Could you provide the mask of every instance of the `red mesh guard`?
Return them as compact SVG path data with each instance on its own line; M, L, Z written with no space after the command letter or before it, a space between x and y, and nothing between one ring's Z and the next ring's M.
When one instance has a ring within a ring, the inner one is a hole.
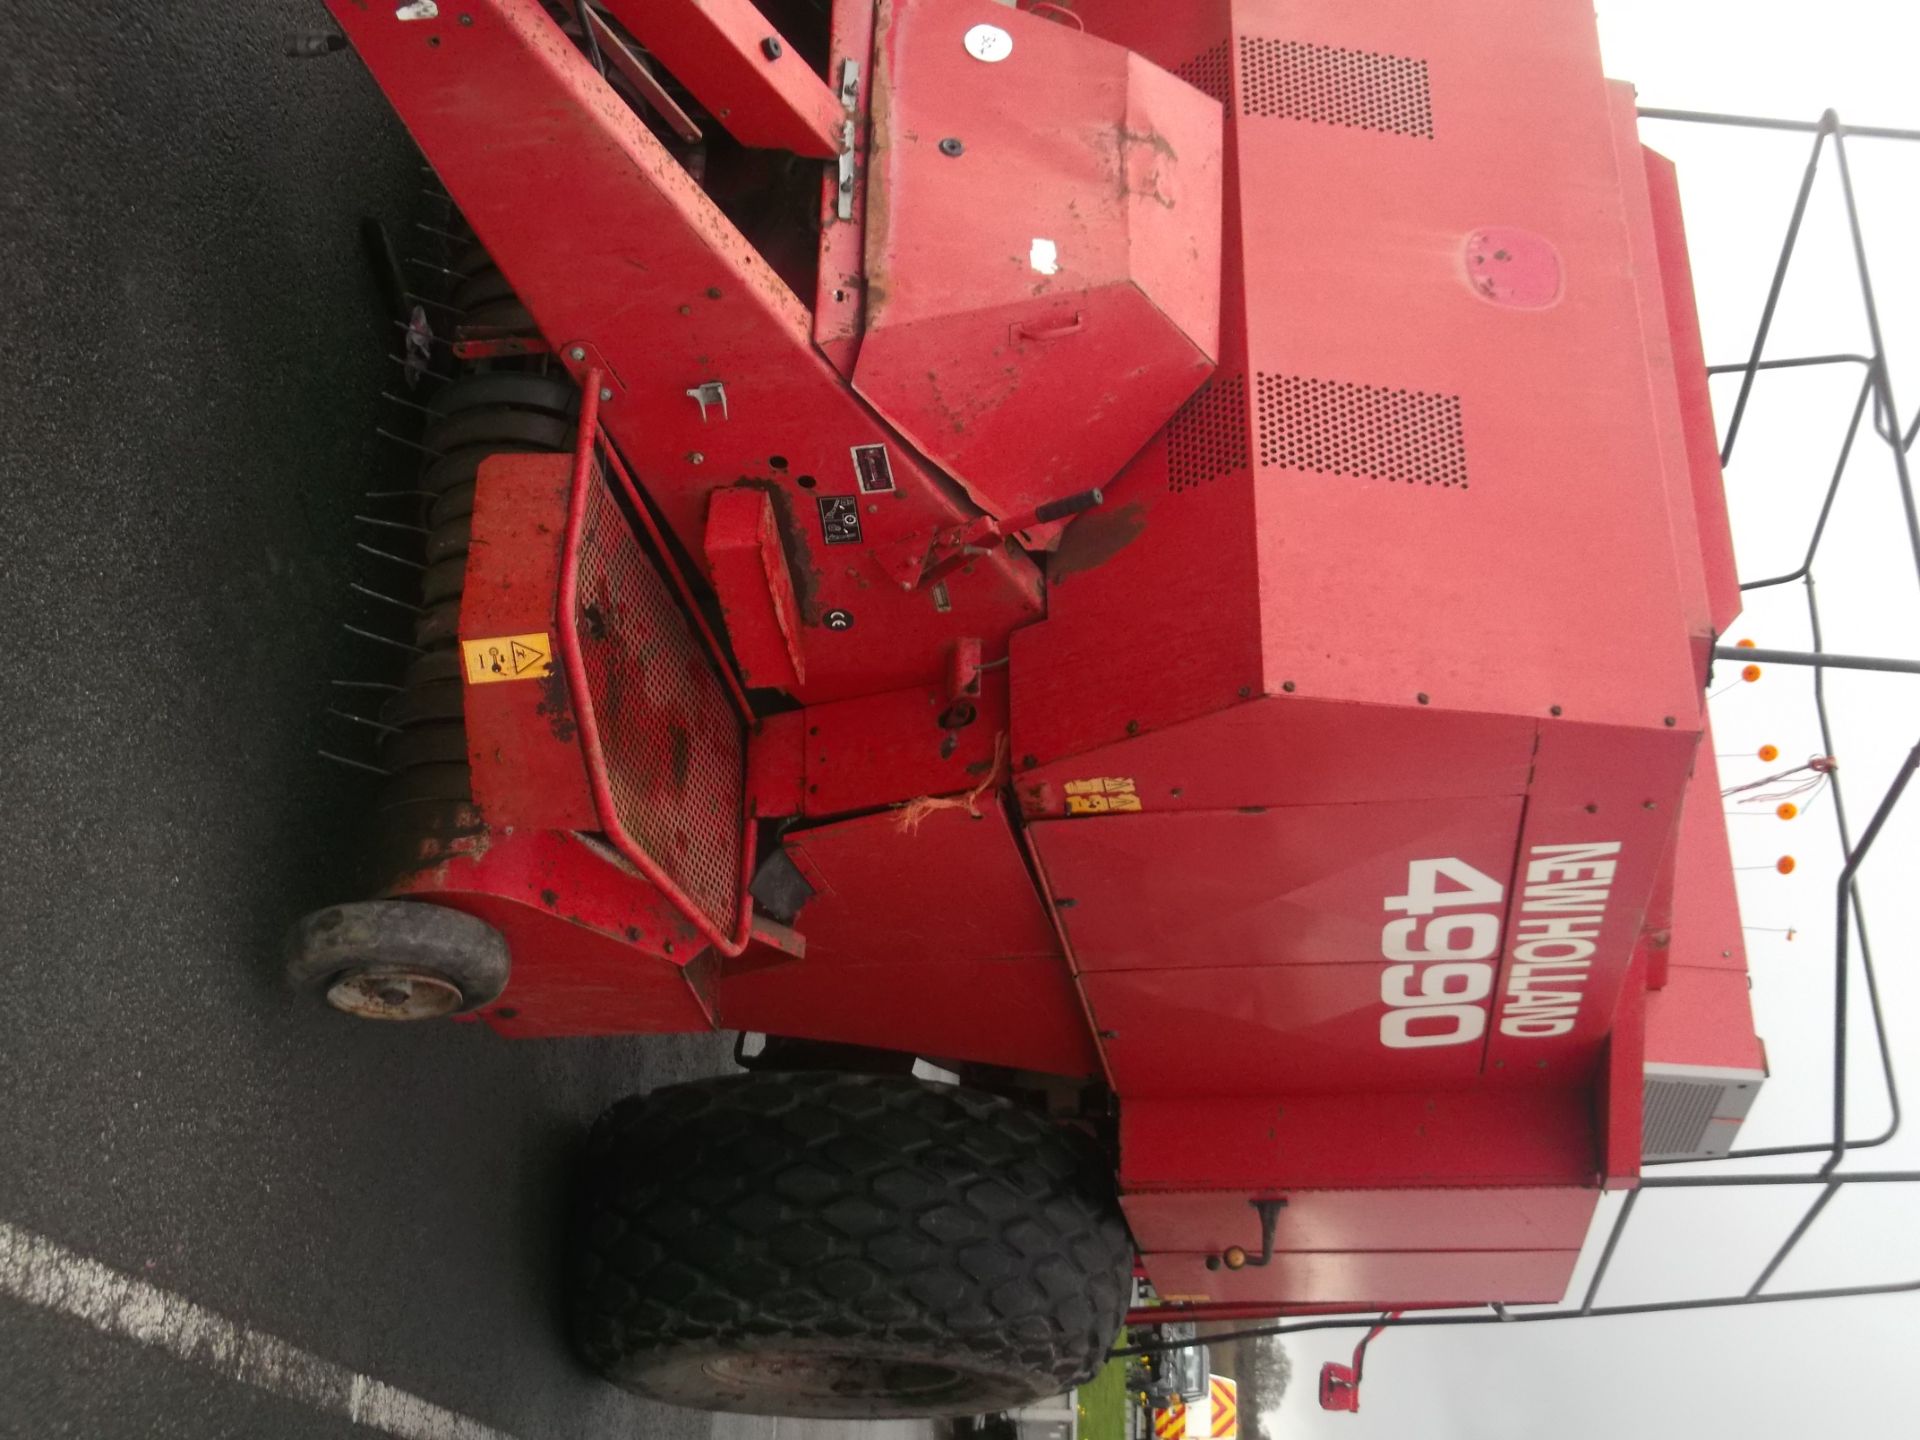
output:
M745 871L749 841L745 808L745 736L742 718L667 579L649 556L612 491L604 467L597 462L581 482L586 492L578 520L571 638L586 692L575 697L602 824L615 848L652 878L725 953L737 953L746 936Z

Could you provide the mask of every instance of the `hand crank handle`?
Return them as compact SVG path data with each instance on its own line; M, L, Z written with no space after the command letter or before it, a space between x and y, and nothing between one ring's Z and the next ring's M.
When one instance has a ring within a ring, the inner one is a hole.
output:
M1263 1199L1248 1202L1258 1211L1261 1227L1261 1246L1258 1256L1250 1256L1242 1246L1228 1245L1220 1254L1207 1256L1206 1264L1208 1269L1215 1270L1223 1268L1236 1271L1247 1267L1266 1267L1272 1259L1276 1224L1280 1211L1289 1203L1284 1199Z

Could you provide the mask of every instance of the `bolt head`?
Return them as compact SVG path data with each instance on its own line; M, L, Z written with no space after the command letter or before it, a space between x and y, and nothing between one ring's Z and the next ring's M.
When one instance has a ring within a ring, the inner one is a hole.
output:
M585 360L587 352L583 346L576 345L570 348L568 352L569 358L577 362Z
M949 157L957 157L964 153L964 143L956 137L945 137L938 142L938 147L941 153Z
M607 387L602 387L599 392L599 397L602 402L609 401L613 398L613 391Z
M767 60L772 61L779 59L783 53L783 48L779 39L774 36L766 36L760 43L760 49Z

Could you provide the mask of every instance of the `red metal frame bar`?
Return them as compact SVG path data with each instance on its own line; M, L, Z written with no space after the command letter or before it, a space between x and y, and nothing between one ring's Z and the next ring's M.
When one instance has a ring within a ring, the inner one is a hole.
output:
M1350 1317L1357 1313L1352 1304L1295 1304L1272 1301L1222 1301L1218 1302L1173 1302L1131 1308L1126 1315L1123 1324L1130 1329L1156 1328L1173 1323L1219 1323L1243 1320L1294 1320L1314 1316ZM1392 1312L1395 1316L1413 1311L1444 1310L1464 1307L1440 1303L1403 1307ZM1178 1347L1154 1342L1137 1346L1138 1353ZM1201 1336L1201 1344L1209 1337ZM1350 1324L1363 1323L1355 1319Z
M608 0L607 8L745 146L787 150L809 158L830 159L840 153L842 109L837 98L749 0Z
M578 436L574 457L557 608L558 645L566 670L595 806L611 837L622 835L607 775L605 753L572 618L577 608L578 561L589 486L595 483L595 458L601 450L598 418L603 371L589 368L583 380ZM637 844L618 845L619 853L668 899L722 956L738 956L750 939L751 899L749 891L755 856L752 827L748 823L743 844L738 908L732 935L723 934L664 871ZM657 562L678 589L738 705L744 710L745 700L692 597L660 542L660 535L623 466L614 466L636 512L655 543ZM614 459L610 445L604 452Z

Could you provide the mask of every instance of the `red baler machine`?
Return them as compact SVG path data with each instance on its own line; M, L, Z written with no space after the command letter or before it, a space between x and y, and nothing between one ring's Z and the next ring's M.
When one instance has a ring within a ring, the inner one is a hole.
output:
M1725 1155L1765 1078L1702 693L1740 596L1673 169L1640 141L1631 89L1604 79L1588 0L1368 0L1061 0L793 0L328 0L331 11L445 186L445 293L406 310L403 370L427 411L417 500L424 578L403 681L382 712L381 898L322 911L295 927L291 971L346 1011L382 1019L465 1013L512 1037L731 1029L772 1036L748 1075L616 1109L591 1143L576 1280L582 1347L612 1377L669 1400L778 1413L889 1414L970 1411L1064 1388L1105 1360L1135 1265L1159 1297L1134 1322L1560 1302L1604 1192L1639 1185L1642 1161ZM917 1057L959 1078L941 1087L903 1073Z

